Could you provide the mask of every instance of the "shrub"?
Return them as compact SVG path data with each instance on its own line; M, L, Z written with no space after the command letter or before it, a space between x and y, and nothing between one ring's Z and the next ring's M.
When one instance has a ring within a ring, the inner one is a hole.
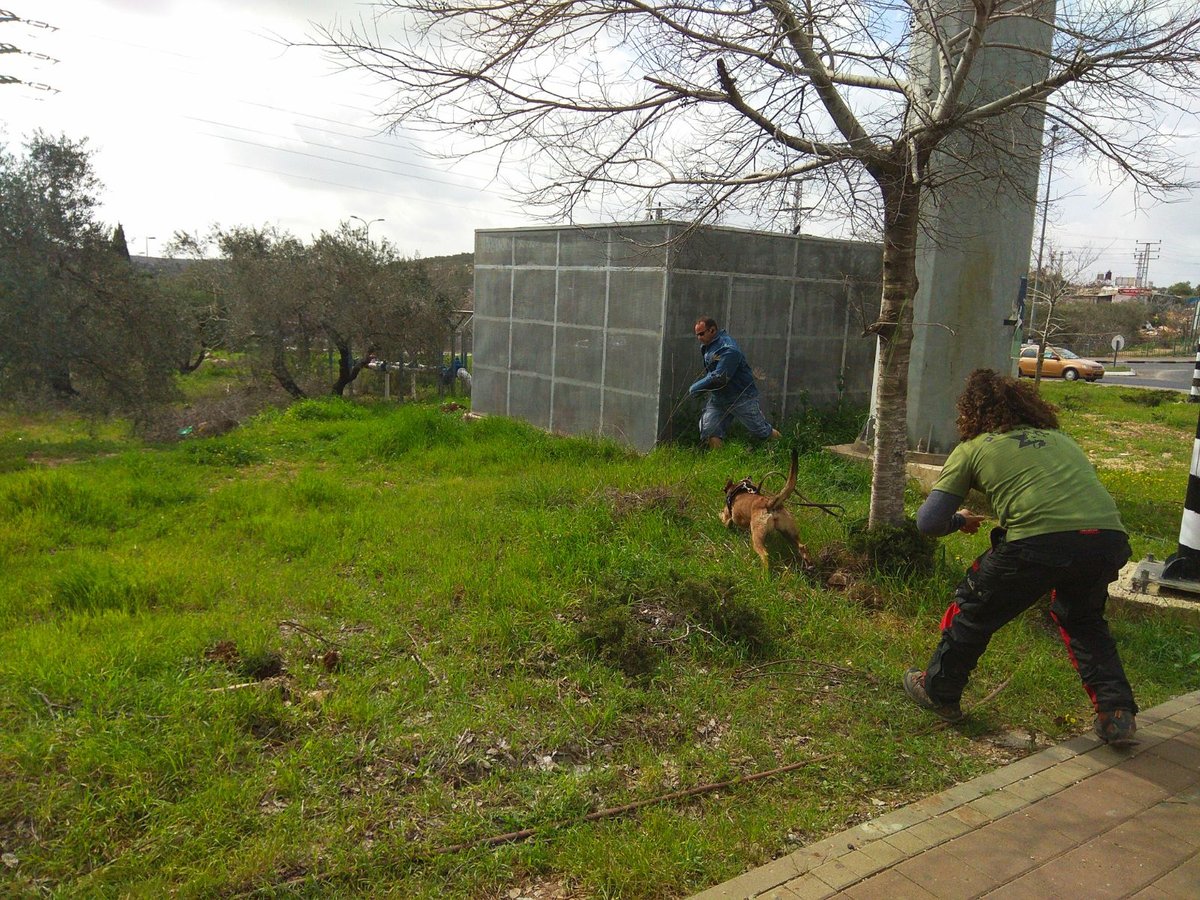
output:
M864 519L848 526L847 545L851 552L864 558L866 564L878 573L888 575L927 574L933 572L937 539L920 534L913 519L908 519L899 526L883 525L869 530Z

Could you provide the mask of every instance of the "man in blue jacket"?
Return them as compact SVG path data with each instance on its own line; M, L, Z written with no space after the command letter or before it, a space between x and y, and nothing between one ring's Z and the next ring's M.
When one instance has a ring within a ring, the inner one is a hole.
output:
M735 419L742 423L754 439L776 439L781 436L764 417L759 400L759 394L751 368L734 339L726 331L718 329L715 319L705 316L695 322L694 332L701 345L705 375L690 386L689 394L708 393L706 404L700 420L700 437L712 450L721 447L730 420Z

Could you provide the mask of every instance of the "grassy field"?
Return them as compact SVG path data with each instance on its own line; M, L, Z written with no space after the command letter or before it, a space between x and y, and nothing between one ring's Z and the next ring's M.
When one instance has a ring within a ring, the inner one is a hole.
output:
M499 418L469 422L434 405L382 406L319 399L265 414L221 437L145 446L119 425L0 414L0 894L48 891L70 895L505 897L682 897L815 839L1090 727L1090 708L1058 640L1037 609L996 637L967 693L968 723L943 729L908 705L896 684L903 667L926 660L959 569L983 547L984 535L943 540L935 573L885 577L861 571L845 551L846 523L866 515L869 473L816 449L847 430L809 418L790 429L782 446L703 453L668 446L642 458L611 444L556 438ZM1174 550L1198 409L1173 396L1069 383L1044 387L1116 496L1139 554ZM802 449L800 491L811 499L844 504L846 520L800 511L802 537L821 561L819 578L778 566L763 574L745 536L725 531L717 520L724 480L784 469L790 445ZM1200 687L1195 616L1114 605L1111 618L1142 705ZM790 772L585 823L585 815L799 762ZM530 839L493 847L460 845L531 828Z

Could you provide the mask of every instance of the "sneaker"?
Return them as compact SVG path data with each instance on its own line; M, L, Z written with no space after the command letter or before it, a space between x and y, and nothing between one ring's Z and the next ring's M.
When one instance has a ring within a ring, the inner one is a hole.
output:
M954 723L962 720L964 716L958 701L947 704L939 704L932 700L928 694L925 687L926 673L922 670L913 668L908 670L904 675L902 680L904 689L908 697L919 706L934 713L945 721Z
M1137 743L1135 738L1136 724L1134 713L1128 710L1120 709L1109 712L1098 712L1093 729L1103 742L1115 747L1127 747Z

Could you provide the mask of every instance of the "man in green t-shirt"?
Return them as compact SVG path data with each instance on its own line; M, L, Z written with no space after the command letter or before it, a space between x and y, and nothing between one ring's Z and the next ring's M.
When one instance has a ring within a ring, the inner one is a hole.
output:
M1059 430L1055 410L1028 386L987 369L972 372L958 401L958 429L962 441L951 453L936 484L916 516L921 533L940 537L957 530L975 534L984 518L958 506L972 487L986 496L1000 522L991 535L991 547L971 564L942 620L942 638L925 669L910 669L902 679L907 695L919 705L952 722L963 718L959 700L971 673L994 633L1050 591L1051 612L1096 712L1095 732L1106 742L1118 746L1133 744L1137 706L1104 615L1108 587L1132 553L1116 507L1080 447Z

